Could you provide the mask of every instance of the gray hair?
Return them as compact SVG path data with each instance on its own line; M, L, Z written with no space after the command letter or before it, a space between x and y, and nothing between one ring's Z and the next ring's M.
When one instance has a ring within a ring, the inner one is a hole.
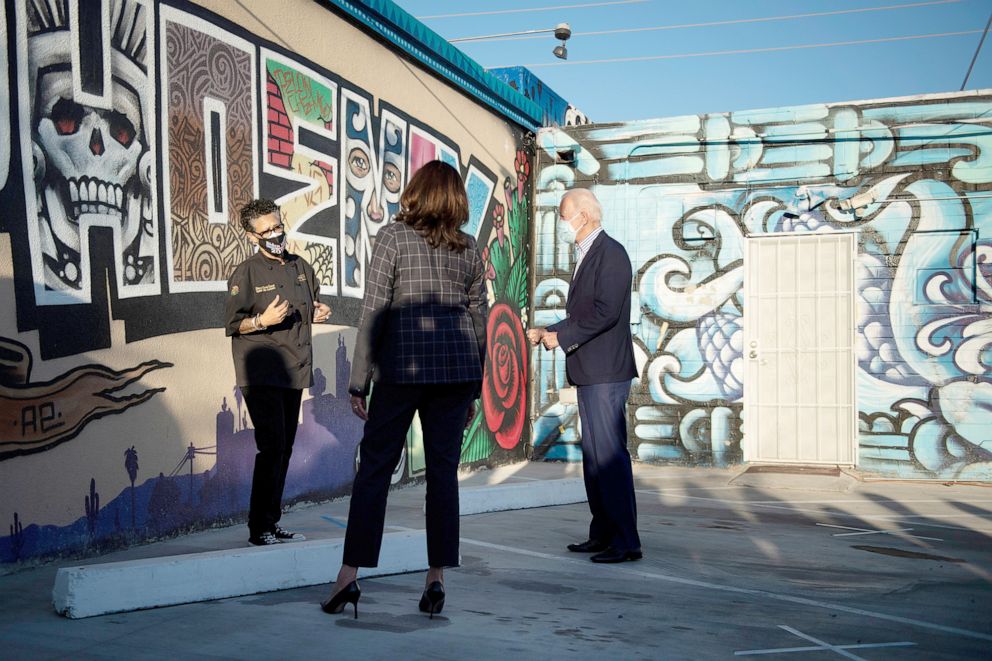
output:
M598 224L602 222L602 205L593 193L587 189L580 188L576 188L566 191L562 197L562 201L569 199L575 204L578 209L586 212L590 218L591 221Z

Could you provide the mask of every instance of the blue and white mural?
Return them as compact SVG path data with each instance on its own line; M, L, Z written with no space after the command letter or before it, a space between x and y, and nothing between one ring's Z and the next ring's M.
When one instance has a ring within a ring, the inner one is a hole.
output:
M992 481L992 260L992 93L983 92L846 104L818 105L546 130L538 136L535 325L547 324L561 315L574 257L556 235L554 208L563 190L576 185L592 189L604 204L604 228L626 245L635 268L633 326L640 373L630 400L631 446L640 460L722 464L741 460L741 422L743 395L743 254L745 238L767 233L857 231L857 386L860 469L889 476ZM535 454L551 458L577 458L576 407L557 402L556 387L564 384L563 357L535 350Z
M520 66L487 69L488 73L505 83L529 99L539 104L544 112L543 126L574 126L591 123L586 115L558 94L526 67Z

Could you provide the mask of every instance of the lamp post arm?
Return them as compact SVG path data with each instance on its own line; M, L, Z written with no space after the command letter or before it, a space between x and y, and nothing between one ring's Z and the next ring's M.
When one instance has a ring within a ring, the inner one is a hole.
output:
M449 43L453 43L502 38L523 35L555 32L556 28L552 28L548 29L542 29L522 31L497 34L466 37L451 39L450 38Z

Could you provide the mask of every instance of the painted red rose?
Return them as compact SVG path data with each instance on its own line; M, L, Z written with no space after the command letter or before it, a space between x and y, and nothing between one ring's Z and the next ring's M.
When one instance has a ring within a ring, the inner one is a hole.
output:
M523 329L518 312L504 303L497 303L490 311L488 322L488 344L482 396L483 409L488 428L495 433L496 442L504 449L513 449L520 441L526 417L527 358L528 350Z

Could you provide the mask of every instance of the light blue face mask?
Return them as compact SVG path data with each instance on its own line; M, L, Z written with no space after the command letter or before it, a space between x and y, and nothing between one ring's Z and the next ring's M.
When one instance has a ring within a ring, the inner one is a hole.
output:
M564 226L567 230L570 237L574 240L580 230L589 222L587 220L577 227L572 227L572 221L582 213L581 209L567 219L560 219Z

